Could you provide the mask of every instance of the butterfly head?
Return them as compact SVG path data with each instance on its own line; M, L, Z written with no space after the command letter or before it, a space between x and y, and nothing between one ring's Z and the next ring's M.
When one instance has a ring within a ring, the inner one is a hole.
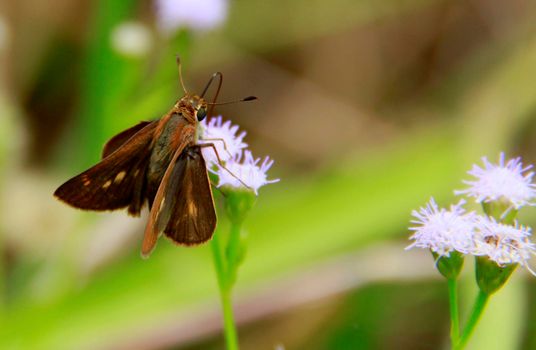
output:
M182 114L192 123L200 122L208 116L212 116L214 106L240 102L256 100L257 98L253 96L246 97L239 100L216 103L223 81L223 76L221 72L217 72L212 75L202 92L201 95L190 94L186 89L182 78L181 63L180 59L177 55L177 63L179 71L179 78L182 89L185 93L185 96L180 99L175 106L178 113L182 111L187 112ZM211 103L207 103L204 98L209 88L216 78L218 82L217 88Z
M187 94L178 101L175 107L180 112L189 119L192 119L191 122L202 121L207 115L207 109L208 105L206 101L201 97L197 95L187 93ZM190 118L187 117L191 116Z
M191 97L190 95L188 102L196 112L196 116L198 121L202 121L207 115L207 103L203 98L196 95L192 95Z

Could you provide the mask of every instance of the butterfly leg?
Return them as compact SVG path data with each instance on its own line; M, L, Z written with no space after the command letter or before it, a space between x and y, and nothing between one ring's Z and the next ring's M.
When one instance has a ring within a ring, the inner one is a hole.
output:
M227 152L230 157L232 157L232 155L228 150L227 144L223 138L207 138L205 139L203 138L200 140L205 141L217 141L222 142L224 150Z
M210 147L214 152L218 161L219 166L225 170L231 175L235 178L244 186L249 189L252 189L246 184L237 176L224 166L222 161L216 148L214 144L212 143L205 143L203 144L199 144L197 145L201 148L205 148Z

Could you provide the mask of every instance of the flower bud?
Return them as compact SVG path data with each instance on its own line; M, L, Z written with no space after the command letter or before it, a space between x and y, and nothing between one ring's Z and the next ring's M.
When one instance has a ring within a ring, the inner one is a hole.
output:
M478 256L476 259L476 279L480 290L489 295L500 289L507 281L518 265L519 264L508 264L503 267L500 266L495 262L484 256Z
M463 266L464 262L464 255L456 251L452 251L449 256L440 256L436 253L432 252L433 257L437 261L436 266L438 270L445 278L450 279L457 279L458 276Z
M238 188L231 186L225 186L219 187L225 198L225 206L226 212L231 222L231 223L239 225L244 221L247 215L256 202L257 197L253 191L245 188Z

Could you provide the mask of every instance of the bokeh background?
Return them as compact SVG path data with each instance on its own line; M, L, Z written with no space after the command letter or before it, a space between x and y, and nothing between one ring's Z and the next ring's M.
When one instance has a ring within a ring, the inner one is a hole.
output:
M302 0L168 1L164 12L157 0L21 0L0 2L0 310L0 349L222 349L223 345L217 287L208 246L179 249L163 239L149 260L141 260L139 250L145 220L128 217L125 212L98 213L75 211L51 197L57 185L98 161L103 142L119 131L142 120L158 118L180 97L174 54L181 54L186 83L190 90L199 91L214 71L223 71L225 79L220 101L256 94L259 101L219 107L216 111L248 132L246 140L256 156L270 155L276 162L269 174L282 182L261 188L258 203L245 224L249 235L247 258L241 269L234 299L242 349L439 349L447 347L449 322L446 284L434 269L433 260L426 251L406 250L410 212L434 196L443 207L455 200L452 189L461 188L467 169L483 155L495 160L502 149L509 156L521 155L526 163L536 163L536 1L527 0L438 0L330 1ZM533 277L521 271L494 297L469 347L473 349L536 349L536 283ZM471 261L467 261L461 292L464 316L475 294ZM526 209L519 219L526 225L536 224L535 209Z

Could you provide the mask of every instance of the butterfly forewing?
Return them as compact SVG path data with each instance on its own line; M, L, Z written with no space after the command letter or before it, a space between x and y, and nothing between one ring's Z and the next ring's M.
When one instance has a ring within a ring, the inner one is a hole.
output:
M107 142L103 148L102 155L102 159L106 158L109 155L119 148L124 144L133 136L152 122L143 121L132 127L121 132L113 137Z
M216 217L210 183L205 162L199 146L192 146L185 149L179 157L174 168L167 188L164 202L157 223L157 227L162 228L165 235L178 244L191 245L203 243L211 238L216 226Z
M100 162L91 168L66 182L55 191L54 195L63 201L77 208L92 210L113 210L129 206L129 214L138 215L144 202L143 190L145 175L151 152L151 147L153 136L157 123L153 122L146 125L134 135L137 137L130 137L120 146Z
M173 172L178 159L182 153L188 146L195 132L194 128L188 127L186 128L181 128L181 140L177 145L172 158L163 175L155 194L153 195L151 190L148 196L151 203L151 208L147 225L144 234L144 238L142 244L142 250L141 252L143 257L148 257L154 248L159 237L164 228L157 225L158 222L163 223L165 219L159 219L163 207L164 208L166 192Z

